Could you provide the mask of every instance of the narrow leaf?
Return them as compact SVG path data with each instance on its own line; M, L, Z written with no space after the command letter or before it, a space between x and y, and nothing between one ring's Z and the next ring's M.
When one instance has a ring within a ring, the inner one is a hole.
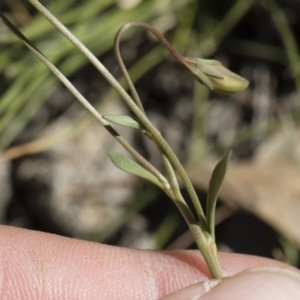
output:
M230 149L216 166L212 174L209 184L207 195L207 204L206 215L209 232L213 239L215 239L215 234L214 230L215 224L215 212L217 200L219 193L220 189L226 174L227 168L232 152Z
M119 115L105 115L104 118L109 121L118 125L120 125L126 127L138 129L141 129L142 127L138 120L133 118L129 116Z
M162 185L160 181L151 173L145 169L137 163L131 159L122 154L118 152L115 152L111 151L113 152L108 152L108 154L115 166L124 171L128 173L133 174L146 179L150 181L156 185L160 188L162 188Z
M42 54L25 36L19 31L17 27L16 27L6 18L4 14L0 11L0 19L20 40L22 40L25 45L31 49L31 48L41 54Z

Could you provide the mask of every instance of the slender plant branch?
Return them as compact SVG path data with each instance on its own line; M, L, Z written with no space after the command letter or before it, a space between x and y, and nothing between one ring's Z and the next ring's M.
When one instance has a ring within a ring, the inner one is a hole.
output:
M207 224L204 213L194 188L183 167L171 148L162 136L160 132L156 129L132 99L118 82L97 58L62 24L37 0L28 0L31 4L45 16L48 20L80 50L96 68L116 90L120 95L128 106L144 126L147 131L152 135L168 157L178 174L181 178L190 196L196 211L202 229L207 231Z
M170 186L166 178L151 164L134 149L101 115L81 94L63 74L44 56L42 52L33 45L21 32L16 29L4 15L0 11L0 16L3 21L23 42L55 75L67 88L79 101L101 124L131 155L136 158L139 163L160 180L167 194L170 194Z
M179 186L176 175L172 166L169 160L166 155L165 155L161 149L159 149L163 160L169 184L174 196L172 198L175 204L180 211L184 218L188 226L190 226L190 224L196 224L196 221L190 209L186 209L186 207L188 207L186 202L181 194Z
M149 31L156 36L159 40L176 60L182 63L183 56L178 53L164 37L164 36L153 27L146 23L138 21L132 21L134 22L129 22L123 25L118 31L115 37L114 46L115 56L122 72L127 82L131 92L134 100L141 110L145 113L142 103L134 85L129 75L122 58L120 51L120 40L122 35L128 28L133 27L141 27Z
M126 26L128 23L124 25L123 25L118 31L115 37L114 44L114 48L115 56L119 65L120 68L127 82L127 83L132 95L132 97L142 112L146 115L146 114L139 96L133 83L130 77L122 58L120 51L120 41L122 33L129 27Z
M141 110L146 114L144 110L143 106L137 91L133 83L122 58L120 51L120 42L122 34L129 28L135 26L143 27L150 31L154 33L168 50L177 58L180 56L172 47L164 37L155 29L151 26L146 23L135 21L124 24L118 31L115 37L114 46L114 50L117 61L122 72L126 80L134 100ZM182 209L182 204L186 203L180 191L179 185L173 168L168 158L163 151L158 143L156 142L155 137L150 137L155 143L162 156L163 162L168 176L168 180L170 184L171 190L173 191L175 198L173 199L175 203L181 212L185 206ZM197 222L189 210L182 213L183 216L188 224Z
M158 38L158 39L178 62L182 63L183 59L184 59L182 55L177 52L165 38L165 37L152 26L146 23L138 21L134 21L125 24L119 29L116 35L114 43L114 50L117 61L122 72L126 80L133 97L133 98L142 111L144 110L142 103L135 87L130 77L126 67L123 61L120 51L120 40L122 35L128 28L133 27L141 27L149 31ZM179 189L178 182L168 158L163 152L159 143L154 136L150 136L156 144L158 148L162 155L165 167L167 173L171 179L171 188L174 192L176 194L176 198L184 200L181 194ZM198 204L195 208L198 214ZM197 199L197 203L200 204L198 198Z

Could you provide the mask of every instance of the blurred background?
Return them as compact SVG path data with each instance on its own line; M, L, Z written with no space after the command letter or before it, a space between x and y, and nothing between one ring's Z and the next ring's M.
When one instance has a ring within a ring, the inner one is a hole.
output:
M233 156L217 209L217 242L220 250L271 257L299 267L300 229L300 155L299 132L300 106L300 65L299 52L300 24L300 2L296 0L177 0L121 0L117 1L105 0L55 0L42 2L97 56L116 78L123 80L112 50L115 33L124 23L135 20L147 22L163 33L179 52L187 56L217 59L232 70L251 81L247 91L231 96L216 95L198 84L163 48L152 35L139 28L132 28L122 37L121 51L150 119L161 131L185 166L204 206L207 186L213 167L229 148L233 150ZM0 22L0 223L121 246L152 249L179 249L196 248L182 218L171 201L152 184L118 170L110 161L106 153L112 150L123 151L116 143L26 47ZM0 9L71 81L90 102L103 114L130 114L127 108L105 80L61 34L25 0L2 0ZM143 155L159 168L162 166L159 156L150 141L134 130L117 128Z

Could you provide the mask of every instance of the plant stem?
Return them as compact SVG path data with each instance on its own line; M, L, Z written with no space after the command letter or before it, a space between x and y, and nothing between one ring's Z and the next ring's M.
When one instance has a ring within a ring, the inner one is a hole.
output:
M134 85L129 75L120 53L120 41L121 37L125 30L131 27L140 27L144 28L154 34L176 60L184 65L183 62L184 59L182 55L177 52L165 38L164 36L153 27L146 23L138 21L134 21L125 24L119 29L116 35L114 43L114 49L116 58L122 72L127 82L135 102L144 113L144 108ZM188 185L186 183L183 179L183 181L189 193L194 206L202 228L207 228L206 223L200 203L198 197L193 195L193 191L189 191ZM166 151L159 141L156 136L152 134L151 137L156 144L162 154L161 149ZM179 174L181 170L178 170L177 165L173 165ZM165 152L167 156L165 159L172 153L169 152ZM164 162L167 171L166 163ZM144 118L147 118L145 114ZM181 194L178 188L179 193ZM175 159L176 157L174 153ZM175 183L173 186L175 187ZM168 174L171 175L171 173Z
M152 124L132 99L118 82L97 58L62 24L37 0L28 0L31 4L45 16L55 27L79 49L89 60L96 68L116 90L120 95L128 106L144 126L146 130L150 133L161 147L180 176L190 196L198 216L201 227L206 229L207 227L205 216L196 193L194 188L183 167L173 151L157 129Z
M134 100L141 110L145 113L142 103L129 75L126 68L121 55L120 50L120 40L122 35L128 28L133 27L140 27L144 28L154 34L170 53L176 60L182 63L183 56L178 53L164 37L164 36L153 27L146 23L138 21L132 21L134 22L129 22L123 25L118 31L115 37L114 46L114 50L117 61L124 76L127 82L131 92Z
M115 37L114 44L114 48L115 56L117 60L119 66L127 82L129 88L132 94L132 98L143 113L146 114L139 96L133 83L130 77L122 58L120 51L120 41L122 33L129 27L126 27L127 24L123 25L118 31Z
M206 234L201 230L198 224L189 224L189 228L195 239L195 241L202 254L211 274L213 279L219 279L223 278L223 276L221 268L218 260L217 251L216 245L214 241L209 235L208 233Z
M195 223L196 221L193 214L192 213L187 204L180 191L179 185L173 168L169 160L166 156L161 150L158 145L158 147L162 156L165 168L170 186L171 189L173 193L173 197L169 197L172 199L184 218L188 226Z
M115 37L114 46L114 50L117 61L122 72L127 82L129 88L131 92L133 98L135 102L144 113L146 117L146 115L142 103L135 87L132 81L122 58L120 51L120 43L121 37L125 30L133 26L139 26L148 29L156 35L175 57L180 57L177 53L163 36L151 26L146 23L135 21L128 23L124 24L118 31ZM153 137L149 136L153 140L160 152L162 156L163 161L168 177L168 181L170 184L171 189L174 194L169 196L174 202L188 224L195 223L195 219L182 196L177 179L172 166L168 158L160 146Z

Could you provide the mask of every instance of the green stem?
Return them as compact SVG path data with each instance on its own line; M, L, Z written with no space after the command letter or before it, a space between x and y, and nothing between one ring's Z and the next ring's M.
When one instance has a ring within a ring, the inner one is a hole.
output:
M179 56L177 53L163 36L151 26L146 23L140 22L135 21L135 22L126 23L119 29L115 37L114 46L114 50L117 61L122 72L126 80L131 93L134 100L139 107L144 113L146 115L141 101L136 89L133 83L125 65L120 52L120 43L121 37L125 30L133 26L139 26L148 29L156 35L175 57ZM192 214L185 201L181 194L178 182L172 166L169 160L160 146L154 139L154 141L161 154L168 177L168 181L170 184L171 189L173 193L170 197L175 203L178 208L188 224L195 223L195 219Z
M127 82L129 88L131 92L133 98L135 102L143 113L146 114L139 96L133 83L130 77L122 58L120 51L120 41L122 33L129 27L126 26L128 23L124 25L118 30L118 31L115 37L114 44L114 48L115 56L119 65L120 68Z
M165 38L165 37L152 26L146 23L138 21L133 21L125 24L119 29L115 37L114 46L114 50L116 59L123 74L127 82L131 92L134 100L141 110L145 113L142 103L134 85L129 75L126 67L123 61L120 51L120 40L122 35L128 28L133 27L141 27L149 31L158 38L158 39L170 53L177 61L184 65L183 60L184 62L184 57L175 50L172 46Z
M176 60L182 64L184 59L183 56L178 53L165 38L164 36L153 27L146 23L137 21L133 21L125 24L119 29L116 35L114 45L114 49L116 58L122 72L127 82L135 102L140 109L140 110L144 112L143 106L135 87L129 75L120 53L120 41L121 37L125 30L131 27L140 27L144 28L154 34ZM198 216L202 228L206 229L207 227L206 222L203 211L198 198L181 164L174 153L161 136L160 133L157 135L149 130L152 138L159 148L162 148L165 153L169 159L173 164L178 173L181 177L185 185L190 196ZM146 115L142 118L148 121ZM132 109L130 105L128 106Z
M201 248L201 252L207 264L212 276L212 278L216 279L220 279L223 278L222 271L218 260L216 244L215 243L208 233L206 234L199 228L198 224L189 224L189 228L195 239L197 245L200 250Z
M158 145L158 147L162 156L165 168L170 186L170 188L173 194L171 198L181 213L185 220L188 225L196 223L194 216L191 211L183 197L180 191L180 190L176 175L172 166L169 160L166 156L161 150Z

